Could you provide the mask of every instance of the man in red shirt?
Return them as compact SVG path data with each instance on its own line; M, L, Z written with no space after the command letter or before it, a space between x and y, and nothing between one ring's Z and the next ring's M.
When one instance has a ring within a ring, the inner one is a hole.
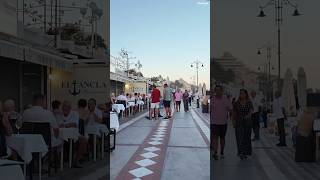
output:
M156 85L154 85L152 86L151 101L151 108L150 106L151 110L149 112L149 118L152 119L152 115L154 112L154 116L156 120L157 118L159 113L160 99L161 93L160 95L160 90L156 88Z

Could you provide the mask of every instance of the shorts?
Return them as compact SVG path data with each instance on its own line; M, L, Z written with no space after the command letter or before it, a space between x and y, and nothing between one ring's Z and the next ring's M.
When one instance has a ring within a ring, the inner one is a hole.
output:
M171 102L172 101L168 101L164 100L163 103L165 108L170 108Z
M221 125L211 124L211 133L213 136L224 137L226 136L227 128L227 124Z
M181 101L176 101L176 104L179 105L181 104Z
M160 102L156 102L158 103L151 103L151 104L150 108L154 109L155 108L159 109L160 105Z

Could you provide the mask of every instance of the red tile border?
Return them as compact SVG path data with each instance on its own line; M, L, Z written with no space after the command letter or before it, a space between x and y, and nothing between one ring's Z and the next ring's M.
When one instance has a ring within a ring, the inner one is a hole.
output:
M151 160L156 162L156 164L145 167L153 172L154 173L143 177L141 177L141 179L146 180L160 180L165 158L171 131L173 122L172 123L173 119L172 118L167 121L167 123L166 130L163 135L164 135L163 140L160 140L162 144L158 145L151 145L147 143L153 140L151 140L151 139L159 127L161 122L166 121L161 119L160 119L156 126L152 128L151 132L149 134L128 162L122 169L118 175L116 179L117 180L131 180L137 178L128 172L132 170L140 167L142 167L135 163L135 162L140 160L145 159L145 158L139 155L147 152L149 152L143 149L145 148L152 147L156 147L160 149L161 150L157 151L153 152L159 155L156 157L150 158Z

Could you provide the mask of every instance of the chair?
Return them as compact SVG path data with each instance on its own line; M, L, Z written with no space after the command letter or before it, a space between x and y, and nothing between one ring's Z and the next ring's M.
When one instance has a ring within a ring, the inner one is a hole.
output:
M55 155L54 159L55 167L55 173L57 173L57 164L58 160L57 155L57 148L53 149L51 143L51 128L50 123L27 122L24 122L22 127L20 131L21 134L40 134L43 136L44 140L48 147L48 157L49 161L48 166L48 171L49 177L51 174L51 159L52 153L55 149Z
M7 148L5 134L3 128L0 127L0 157L4 157L8 155L7 152Z
M79 132L83 137L85 133L85 121L83 119L79 119Z
M116 141L116 130L112 128L111 128L108 135L110 138L110 135L113 135L114 139L113 137L113 147L110 147L110 149L111 153L114 149L115 151ZM109 140L111 139L109 138L108 138Z

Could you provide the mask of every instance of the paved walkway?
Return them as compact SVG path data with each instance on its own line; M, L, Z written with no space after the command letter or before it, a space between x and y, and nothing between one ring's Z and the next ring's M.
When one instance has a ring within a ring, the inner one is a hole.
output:
M193 179L205 180L210 179L210 165L208 144L209 140L208 138L209 126L203 122L206 121L200 117L192 110L189 113L181 112L175 113L173 118L169 120L160 119L155 121L150 121L143 117L140 118L132 124L123 129L118 133L116 150L112 153L110 158L111 166L111 179L115 180L140 179L146 180L150 179L155 180L195 180Z
M300 180L304 179L313 180L320 180L320 163L296 163L294 160L294 150L291 146L285 147L278 147L274 145L277 143L277 137L268 133L266 129L262 129L261 136L261 140L257 142L253 142L253 157L247 160L242 161L237 157L236 152L237 151L235 139L234 129L230 126L227 133L227 143L225 151L226 158L223 160L211 161L211 175L212 179L219 180L221 179L226 180L232 180L236 178L238 180L254 180L258 179L265 180Z

